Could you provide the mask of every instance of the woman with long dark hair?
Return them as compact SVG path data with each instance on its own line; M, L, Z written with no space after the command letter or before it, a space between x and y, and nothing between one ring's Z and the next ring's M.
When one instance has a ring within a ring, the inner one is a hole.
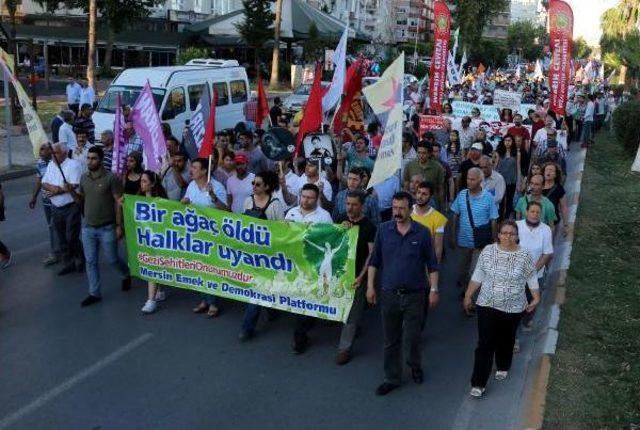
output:
M155 198L167 198L166 192L162 185L160 176L154 172L146 169L141 175L140 180L140 190L138 194L146 197ZM148 298L141 310L144 314L151 314L157 310L157 300L164 300L164 292L160 290L156 283L149 281L148 284Z
M520 150L515 144L513 136L507 134L497 146L496 151L497 157L495 170L502 175L505 181L506 187L505 195L501 202L499 210L500 220L508 219L513 211L513 201L520 175Z
M458 130L451 130L449 137L449 142L445 149L447 162L451 172L451 177L449 180L449 201L452 202L455 198L457 191L456 185L458 182L458 177L460 173L460 168L462 161L462 150Z
M143 158L141 153L137 151L133 151L127 156L126 163L126 169L123 178L124 193L136 195L140 193L140 183L142 174L144 170L143 165Z
M544 180L542 194L549 199L554 206L556 214L556 227L562 219L563 233L566 236L568 227L568 207L566 201L566 192L562 184L562 169L557 163L547 162L542 166L542 172ZM554 229L554 233L558 231L558 229Z

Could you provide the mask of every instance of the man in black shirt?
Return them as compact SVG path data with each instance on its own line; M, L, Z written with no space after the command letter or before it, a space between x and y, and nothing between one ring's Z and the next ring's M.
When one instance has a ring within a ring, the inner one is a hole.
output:
M270 110L270 114L271 122L274 127L278 126L280 118L283 114L281 107L282 103L280 98L275 96L274 101L274 105Z
M349 362L351 358L353 342L363 313L366 308L366 280L369 257L372 250L375 238L376 228L370 220L364 216L363 212L366 195L362 190L349 190L346 196L346 215L342 215L335 221L349 228L359 226L359 233L356 248L356 262L355 266L356 276L353 286L355 290L354 300L347 321L343 327L340 338L336 360L337 365L343 365Z

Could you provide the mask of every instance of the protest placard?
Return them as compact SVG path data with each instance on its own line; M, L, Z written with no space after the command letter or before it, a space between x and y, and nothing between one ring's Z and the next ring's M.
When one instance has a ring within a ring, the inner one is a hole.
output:
M182 204L171 200L125 195L124 214L129 267L132 275L150 281L314 317L345 322L348 316L355 292L352 286L355 278L355 257L358 229L331 224L306 224L264 220L203 207Z

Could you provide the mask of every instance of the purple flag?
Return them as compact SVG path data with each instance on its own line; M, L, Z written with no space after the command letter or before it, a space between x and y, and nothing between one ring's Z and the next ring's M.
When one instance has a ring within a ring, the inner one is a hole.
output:
M124 121L121 102L121 95L117 94L117 103L115 112L114 129L114 138L112 160L112 172L118 175L124 174L126 167L126 160L127 156L126 147L126 140L124 136L124 129L123 125Z
M148 80L132 108L132 120L134 129L143 142L143 149L146 162L146 168L153 171L157 172L161 169L162 161L166 154L166 142L162 130L161 123L149 83Z

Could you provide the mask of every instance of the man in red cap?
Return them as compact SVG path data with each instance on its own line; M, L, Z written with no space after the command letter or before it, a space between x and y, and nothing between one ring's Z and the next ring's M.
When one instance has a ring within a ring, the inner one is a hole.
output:
M227 183L227 193L228 205L234 213L243 213L244 209L243 205L246 198L252 194L253 188L252 183L254 179L255 175L247 171L248 159L244 153L235 154L234 160L236 169L236 174L228 178Z

